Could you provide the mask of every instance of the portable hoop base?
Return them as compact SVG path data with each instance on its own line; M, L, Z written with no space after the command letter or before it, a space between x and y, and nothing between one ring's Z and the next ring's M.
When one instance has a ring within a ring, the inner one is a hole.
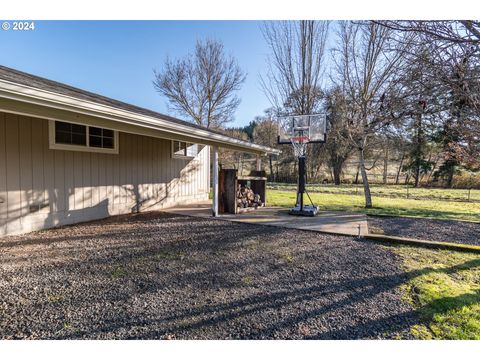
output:
M288 214L292 215L303 216L308 216L312 217L316 215L319 211L319 207L315 205L305 205L304 204L303 209L298 205L289 210Z

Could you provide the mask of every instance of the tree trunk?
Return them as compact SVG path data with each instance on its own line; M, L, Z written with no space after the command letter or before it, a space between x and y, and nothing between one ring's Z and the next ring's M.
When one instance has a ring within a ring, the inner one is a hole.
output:
M357 167L357 169L354 183L357 184L358 184L358 180L360 169L360 163Z
M387 184L388 168L388 158L389 154L388 149L388 143L387 143L385 148L385 152L383 168L383 184Z
M427 184L428 182L430 185L431 178L433 175L436 169L439 158L437 156L430 172L429 173L427 180Z
M419 187L420 175L420 166L417 164L416 164L414 176L415 182L414 187L417 188Z
M341 184L341 180L342 164L337 161L332 168L334 184L338 186L339 185Z
M372 203L371 196L368 179L365 166L364 152L363 148L359 150L360 162L360 170L361 172L364 189L365 199L365 208L372 208Z
M424 151L424 147L422 121L422 114L421 112L417 115L416 128L416 134L415 165L415 170L414 174L415 182L415 188L418 188L420 184L421 163L423 159Z
M405 152L402 152L402 155L398 169L396 177L395 183L397 186L399 182L399 178L403 164L403 163L405 156Z
M319 174L321 166L319 165L318 165L315 170L314 178L318 180L319 181L321 181L321 179L319 179Z
M448 174L447 181L447 186L448 188L452 188L453 186L453 179L455 168L456 167L452 166Z
M275 176L273 168L273 164L272 155L269 155L269 166L271 181L276 182Z

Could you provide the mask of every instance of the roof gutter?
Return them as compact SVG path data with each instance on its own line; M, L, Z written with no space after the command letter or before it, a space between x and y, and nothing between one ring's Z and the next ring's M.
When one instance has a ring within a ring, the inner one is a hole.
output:
M200 129L185 125L174 123L168 120L141 114L73 97L43 90L3 80L0 80L0 98L4 98L25 103L77 113L118 122L161 131L162 133L170 134L173 138L177 135L190 138L201 144L212 145L258 154L281 154L279 150L218 134L205 129Z

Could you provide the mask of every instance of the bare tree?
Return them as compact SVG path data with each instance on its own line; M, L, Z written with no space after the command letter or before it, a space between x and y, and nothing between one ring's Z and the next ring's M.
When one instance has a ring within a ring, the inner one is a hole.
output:
M416 115L420 121L414 128L418 128L423 122L422 118L430 116L434 121L436 131L435 140L443 145L443 162L436 174L445 178L448 186L452 186L453 175L463 166L472 169L480 169L480 149L478 145L480 137L480 94L480 21L463 20L459 21L382 21L378 23L388 28L414 35L415 48L408 54L409 62L406 72L413 75L406 82L406 96L412 99L404 99L405 108L411 108L413 103L421 103L425 111ZM411 71L416 69L422 69L421 73L428 75L421 77ZM416 183L418 183L418 167L423 161L416 161ZM418 148L415 154L421 154Z
M341 22L339 26L339 44L334 53L338 84L346 96L346 109L348 135L358 152L360 170L364 187L365 199L365 206L371 209L372 203L370 189L365 164L365 151L370 136L381 128L390 124L394 119L390 116L390 112L385 110L385 104L395 88L395 84L398 80L395 72L401 67L404 54L405 43L391 41L396 34L390 29L373 22Z
M271 53L268 58L268 72L265 77L261 77L261 86L272 104L275 114L293 114L297 115L314 114L321 109L323 96L322 83L325 67L325 48L329 25L329 21L279 21L275 22L265 22L262 29L266 41ZM307 149L309 161L310 176L314 176L322 164L320 154L322 150L319 144L313 144ZM279 163L288 163L288 149L283 155Z
M153 84L156 90L168 99L170 108L180 114L207 128L219 127L228 122L233 120L234 113L241 101L234 93L239 90L246 77L233 57L225 57L223 43L213 40L206 40L205 42L197 41L194 54L190 54L184 58L176 61L166 59L162 71L154 71L155 78Z
M322 79L325 68L325 61L324 54L329 25L329 21L282 21L278 22L265 22L262 29L266 41L271 51L268 61L269 71L265 78L261 78L261 84L266 95L277 112L295 114L312 114L320 107L322 98Z
M429 21L424 20L422 21L415 20L403 21L398 21L389 20L385 21L375 21L377 23L394 30L405 32L420 33L441 42L446 45L453 44L461 44L480 45L480 21L465 20Z

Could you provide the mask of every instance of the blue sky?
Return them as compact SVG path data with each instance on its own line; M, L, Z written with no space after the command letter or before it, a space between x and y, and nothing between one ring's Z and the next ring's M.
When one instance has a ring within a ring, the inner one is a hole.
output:
M247 79L238 95L242 100L232 125L243 126L270 106L260 87L259 74L266 72L266 58L268 51L257 21L49 21L36 21L34 31L0 31L0 64L54 80L120 100L164 113L168 113L165 100L152 88L153 68L160 69L166 55L173 58L182 57L193 50L196 40L208 37L220 40L224 43L226 53L234 56L243 70L247 72Z

